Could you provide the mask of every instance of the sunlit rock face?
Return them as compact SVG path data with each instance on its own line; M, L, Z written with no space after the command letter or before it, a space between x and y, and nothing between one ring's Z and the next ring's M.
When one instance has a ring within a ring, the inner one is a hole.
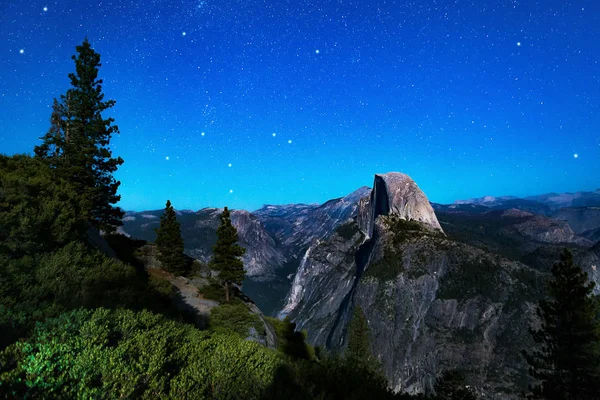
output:
M407 174L396 172L375 175L373 187L369 197L361 199L357 218L360 230L368 237L372 237L374 222L379 215L388 215L393 214L398 216L402 219L418 221L423 223L436 230L443 231L439 223L432 207L426 196L413 180Z
M300 329L307 329L309 343L336 351L343 351L347 345L347 328L355 307L360 306L368 320L372 351L381 362L391 387L396 391L418 393L431 392L436 376L443 371L463 367L468 382L489 398L517 398L527 379L527 368L520 354L521 349L529 347L531 338L526 332L534 312L532 304L540 298L539 286L531 283L541 281L541 274L521 263L508 260L446 237L427 198L410 177L400 173L376 175L372 191L358 202L357 214L353 220L338 227L328 239L314 241L303 257L283 308L279 317L290 316Z

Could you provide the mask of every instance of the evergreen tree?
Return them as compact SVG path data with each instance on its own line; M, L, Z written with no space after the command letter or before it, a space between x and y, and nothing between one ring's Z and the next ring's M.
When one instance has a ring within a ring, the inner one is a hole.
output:
M348 328L348 347L346 353L348 358L363 362L372 363L376 362L370 348L369 327L361 307L357 306L354 309L353 315Z
M473 390L467 384L463 374L456 370L449 370L442 373L440 377L436 380L434 388L435 394L431 400L477 400L477 396Z
M113 158L109 147L111 135L119 132L113 118L103 118L101 113L114 106L115 100L105 101L102 91L102 80L97 78L100 65L100 55L94 51L86 38L82 45L75 47L78 55L71 58L75 61L75 73L69 74L72 87L59 100L55 99L52 107L51 126L49 130L41 139L43 143L34 149L36 156L46 161L59 175L75 185L81 196L89 200L89 206L85 214L93 226L106 232L113 232L117 226L121 225L122 210L111 206L120 200L117 190L120 184L112 175L124 161L119 157Z
M156 229L157 234L157 238L155 242L158 250L158 259L163 265L164 269L175 274L180 275L185 272L186 263L185 258L183 253L184 249L184 244L180 230L180 225L176 218L176 214L174 209L171 204L170 200L167 200L165 211L161 218L160 227Z
M228 303L230 298L229 284L234 284L241 285L245 276L245 272L243 268L243 262L239 257L244 255L245 249L238 245L238 234L236 228L231 224L230 212L226 206L220 217L220 225L217 230L217 241L213 249L213 257L208 265L219 272L219 277L225 288L226 300Z
M594 287L594 282L588 282L587 274L574 264L572 255L566 248L552 269L552 278L548 283L549 299L540 302L537 312L541 320L540 329L529 329L534 339L541 347L531 352L523 352L530 367L530 374L538 383L531 388L530 399L558 399L562 400L573 399L581 400L588 399L597 399L600 392L600 324L598 320L598 303L590 296Z

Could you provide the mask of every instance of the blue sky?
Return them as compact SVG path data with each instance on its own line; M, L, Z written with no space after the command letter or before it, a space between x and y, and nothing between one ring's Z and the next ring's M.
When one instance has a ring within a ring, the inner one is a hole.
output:
M323 202L372 183L374 173L401 171L411 175L432 201L443 203L486 195L519 195L599 189L600 185L600 5L597 1L356 1L352 0L318 1L157 0L144 2L120 1L8 1L0 3L0 152L8 154L30 152L48 128L52 99L67 91L75 48L86 35L102 57L101 75L106 96L118 101L111 111L122 134L111 141L114 152L125 160L118 173L123 208L137 210L162 208L168 197L178 209L210 206L255 209L266 203Z

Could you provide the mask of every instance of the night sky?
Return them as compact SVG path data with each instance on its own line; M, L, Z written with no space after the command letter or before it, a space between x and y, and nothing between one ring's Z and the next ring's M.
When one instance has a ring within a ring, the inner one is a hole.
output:
M112 140L114 153L126 160L116 175L121 182L122 207L128 210L159 209L169 197L176 208L229 207L253 210L264 204L323 202L372 183L374 173L401 171L411 175L432 201L444 203L486 195L526 195L600 188L600 1L528 0L415 1L323 0L234 0L74 1L0 0L0 153L30 153L48 128L52 99L68 90L68 73L75 69L71 57L86 35L103 60L100 72L106 97L118 101L111 111L122 134Z

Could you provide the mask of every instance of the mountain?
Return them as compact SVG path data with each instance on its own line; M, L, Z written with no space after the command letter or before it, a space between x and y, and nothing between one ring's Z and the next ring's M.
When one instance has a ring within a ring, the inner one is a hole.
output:
M590 192L562 193L550 193L520 198L513 196L507 196L497 197L487 196L465 200L458 200L453 203L459 205L472 204L487 207L493 209L507 209L514 208L539 214L550 215L557 210L568 207L600 207L600 189L597 190Z
M567 208L563 208L552 214L552 217L557 220L566 221L573 230L579 235L588 239L596 242L600 241L600 207L582 207L574 208L571 207Z
M243 284L243 290L267 315L272 314L281 308L291 285L292 279L296 272L302 255L313 240L328 237L340 225L356 214L359 199L369 192L371 188L363 187L343 197L331 200L321 205L315 204L308 205L304 204L276 206L267 205L252 213L242 210L233 210L231 216L233 225L238 229L239 244L247 249L243 259L247 277ZM216 242L216 233L222 209L206 208L196 212L186 211L177 211L177 218L181 225L185 254L203 262L208 262L212 254L212 247ZM126 212L120 232L133 237L153 242L156 238L155 228L159 226L163 210L138 212Z
M248 249L243 257L247 275L258 280L267 280L274 279L276 269L282 267L286 260L285 255L277 248L276 241L257 218L245 210L232 210L231 215L232 222L238 231L240 245ZM184 242L184 253L203 262L208 262L212 254L212 247L216 242L216 231L219 225L219 217L223 210L215 208L206 208L195 212L177 212L178 220L181 225L181 231ZM160 227L160 220L163 210L137 212L128 212L124 215L122 230L132 237L153 242L156 238L155 228Z
M431 205L425 195L406 174L391 173L376 176L371 194L360 200L356 217L342 225L328 238L315 241L304 254L280 317L288 316L308 333L309 343L342 352L347 344L347 327L354 307L361 306L371 330L371 349L382 364L385 373L394 390L413 393L430 391L438 372L459 368L465 373L468 382L489 398L517 398L528 384L527 365L519 352L532 345L528 329L535 317L534 303L544 296L544 280L557 252L566 245L574 249L576 258L595 281L600 278L596 270L600 253L589 240L577 236L566 223L517 209L497 210L474 208L469 204L459 204L455 208Z
M501 204L506 201L511 200L520 199L515 196L503 196L499 197L489 196L485 196L483 197L464 200L456 200L453 204L475 204L489 206Z
M274 235L289 254L296 257L302 255L313 240L323 238L329 235L341 224L356 214L359 200L368 194L371 189L367 187L362 187L344 197L330 200L321 205L285 205L281 206L267 205L252 213L263 223L266 229Z
M244 259L248 274L242 289L268 315L290 316L300 329L307 329L309 343L342 352L346 345L346 329L354 307L362 307L372 333L372 351L382 362L385 373L395 390L410 392L430 391L438 372L461 367L466 374L468 383L490 398L514 398L527 384L526 366L519 351L532 345L527 329L535 318L533 304L543 296L545 278L561 250L569 246L576 260L595 282L600 282L600 243L594 244L598 208L586 207L557 209L558 205L593 202L594 192L574 196L567 202L560 195L545 195L522 199L509 196L477 199L446 205L431 203L410 177L402 173L375 174L373 189L364 186L346 196L320 204L266 205L251 213L241 210L232 211L232 221L238 230L241 245L248 249ZM209 260L221 209L207 208L196 212L178 211L187 254L202 261ZM134 237L153 241L163 210L126 213L121 231Z

